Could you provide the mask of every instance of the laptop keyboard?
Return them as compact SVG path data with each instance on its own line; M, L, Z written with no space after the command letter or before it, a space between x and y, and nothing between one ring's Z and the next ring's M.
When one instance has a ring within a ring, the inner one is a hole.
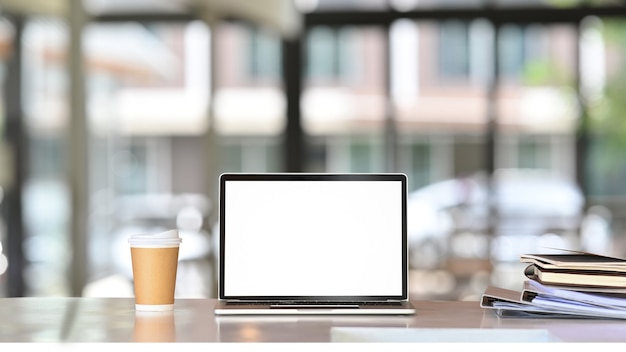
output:
M249 301L245 302L226 302L227 305L300 305L300 304L309 306L316 305L324 306L331 305L364 305L387 306L400 306L403 304L401 302L387 301L342 301L338 302L322 301Z

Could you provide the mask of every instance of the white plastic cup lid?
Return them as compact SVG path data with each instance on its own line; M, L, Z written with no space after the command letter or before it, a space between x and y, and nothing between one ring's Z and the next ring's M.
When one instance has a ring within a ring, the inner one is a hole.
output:
M178 230L170 230L155 234L136 234L129 237L128 241L131 246L176 246L181 244L182 240L179 236Z

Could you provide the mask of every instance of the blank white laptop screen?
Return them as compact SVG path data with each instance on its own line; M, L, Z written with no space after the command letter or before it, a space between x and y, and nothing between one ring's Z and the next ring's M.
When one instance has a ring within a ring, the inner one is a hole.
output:
M405 189L401 180L376 181L372 180L227 180L223 184L225 195L223 202L223 273L223 297L275 297L372 296L403 297L404 254L403 237L403 193Z

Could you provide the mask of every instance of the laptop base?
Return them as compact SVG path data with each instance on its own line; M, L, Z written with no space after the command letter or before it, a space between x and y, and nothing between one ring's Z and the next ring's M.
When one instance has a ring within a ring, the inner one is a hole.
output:
M378 305L374 304L352 305L331 304L321 305L296 305L292 304L286 305L262 304L235 304L224 301L218 301L214 309L214 315L411 315L415 314L415 309L410 302L401 302L397 305Z

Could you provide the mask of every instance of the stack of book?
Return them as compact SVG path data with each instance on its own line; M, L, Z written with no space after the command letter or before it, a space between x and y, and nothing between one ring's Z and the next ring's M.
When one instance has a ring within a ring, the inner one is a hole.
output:
M560 254L524 254L520 256L520 262L528 264L524 272L526 278L521 291L518 291L491 286L487 288L482 296L480 304L483 308L492 309L500 316L584 317L626 319L626 259L611 257L583 252L570 252Z

